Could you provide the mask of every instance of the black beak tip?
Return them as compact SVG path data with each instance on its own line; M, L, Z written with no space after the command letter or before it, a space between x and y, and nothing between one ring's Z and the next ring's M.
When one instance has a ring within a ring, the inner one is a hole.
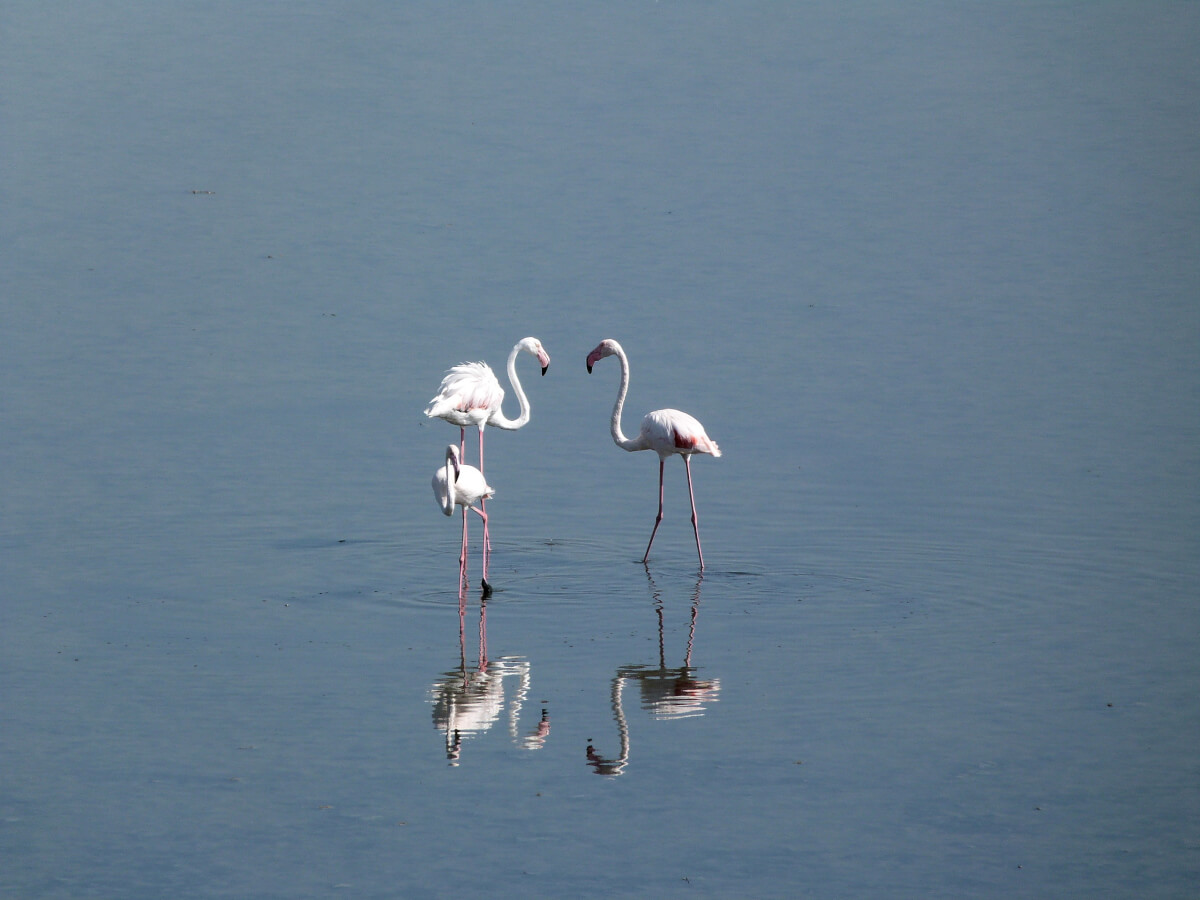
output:
M587 365L587 370L588 374L592 374L592 367L589 363L589 365Z
M549 366L548 365L542 367L541 372L542 376L544 376L548 370Z

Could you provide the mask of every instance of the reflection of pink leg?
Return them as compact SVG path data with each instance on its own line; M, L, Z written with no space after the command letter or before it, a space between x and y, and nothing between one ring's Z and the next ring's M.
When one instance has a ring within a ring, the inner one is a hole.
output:
M650 550L659 525L663 517L663 483L664 461L660 458L659 500L658 505L658 510L651 536L643 560L643 564L647 561Z
M700 569L704 570L704 563L698 531L698 520L694 498L690 468L690 455L684 455L685 469L686 469L692 513L692 521L700 563Z
M486 626L486 597L481 598L480 609L479 638L479 667L480 671L486 670L488 663Z

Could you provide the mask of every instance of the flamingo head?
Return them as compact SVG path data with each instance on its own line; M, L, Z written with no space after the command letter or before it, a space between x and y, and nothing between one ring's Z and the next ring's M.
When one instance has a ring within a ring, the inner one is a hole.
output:
M518 347L525 352L536 357L541 367L543 377L550 366L550 358L548 354L544 349L539 339L532 337L526 337L519 342Z
M446 449L445 458L447 465L453 469L453 481L457 481L460 472L461 466L459 451L458 447L453 444L449 444Z
M600 359L617 354L621 351L620 345L615 340L609 339L605 339L587 356L587 372L591 373L593 365Z

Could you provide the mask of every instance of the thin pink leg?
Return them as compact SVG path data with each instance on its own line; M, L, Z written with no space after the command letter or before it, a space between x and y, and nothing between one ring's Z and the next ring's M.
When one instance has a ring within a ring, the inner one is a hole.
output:
M467 580L467 562L468 540L467 513L465 505L463 508L463 519L462 538L460 556L460 585L465 585Z
M483 586L485 590L490 590L490 586L488 582L488 575L490 563L490 548L485 540L483 556ZM473 507L471 508L482 518L485 536L487 534L488 526L488 515L483 510Z
M482 428L479 431L479 465L480 473L484 475L484 453L483 449L484 437L484 432ZM484 518L484 540L485 554L490 555L491 550L490 535L488 528L486 515ZM486 499L481 497L480 502L481 507L486 513Z
M649 553L655 536L663 517L663 486L664 460L660 457L660 468L658 510L651 536L643 559L643 563L647 562Z
M460 427L460 460L465 462L465 427Z
M684 455L685 469L687 474L687 478L691 503L692 515L691 519L693 526L699 558L701 571L705 568L698 531L698 520L692 484L692 479L690 471L690 455Z

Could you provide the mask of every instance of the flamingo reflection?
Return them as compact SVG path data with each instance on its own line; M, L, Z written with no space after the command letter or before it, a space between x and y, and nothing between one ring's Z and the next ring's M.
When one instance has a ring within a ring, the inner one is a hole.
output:
M500 719L508 700L508 732L513 743L523 749L536 750L542 747L550 732L550 719L544 707L535 726L523 736L519 732L520 714L529 694L531 681L529 661L521 657L505 656L495 659L488 658L486 624L488 591L484 589L480 601L478 665L468 667L466 655L466 589L464 585L459 594L459 622L460 656L458 666L444 674L431 688L432 715L434 727L445 734L446 758L455 767L461 758L463 741L487 731ZM507 678L509 687L515 686L510 699L506 697L505 684Z
M597 774L617 776L623 773L630 757L630 739L628 723L624 710L623 697L626 681L636 681L640 689L641 707L657 720L689 718L703 715L707 705L719 700L720 679L701 679L696 676L697 670L691 662L703 575L698 578L693 594L687 644L683 665L674 669L665 665L664 618L661 594L647 566L647 572L658 620L659 658L657 667L648 665L630 665L619 667L612 681L610 699L619 739L619 754L614 758L601 755L590 740L587 747L588 763Z

